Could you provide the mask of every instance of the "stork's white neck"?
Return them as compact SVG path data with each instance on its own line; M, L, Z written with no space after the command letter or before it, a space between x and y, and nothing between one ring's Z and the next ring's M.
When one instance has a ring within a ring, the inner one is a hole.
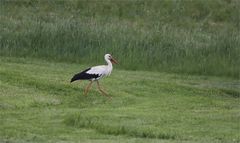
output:
M111 61L107 58L105 58L105 60L107 63L107 75L110 75L112 71L113 68L112 65Z
M113 68L111 61L109 60L107 56L105 56L105 60L107 63L107 70L106 68L107 72L106 70L107 74L105 75L110 75Z
M107 66L110 68L112 68L112 64L110 60L106 58L105 61L107 62Z

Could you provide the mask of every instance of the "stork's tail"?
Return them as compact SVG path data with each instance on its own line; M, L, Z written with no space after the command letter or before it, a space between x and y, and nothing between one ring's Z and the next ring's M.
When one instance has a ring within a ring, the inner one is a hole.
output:
M89 68L79 73L75 74L72 78L70 82L72 82L78 80L89 80L93 78L97 78L98 76L98 74L91 74L85 73L91 69L92 68Z
M80 73L76 74L72 77L70 82L72 83L72 82L80 79Z

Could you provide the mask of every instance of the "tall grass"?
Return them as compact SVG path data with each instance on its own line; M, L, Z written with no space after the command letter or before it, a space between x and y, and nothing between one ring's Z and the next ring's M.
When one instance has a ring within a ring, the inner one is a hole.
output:
M239 78L240 68L240 40L239 25L240 21L239 16L240 10L238 9L239 3L237 0L218 0L208 1L204 0L194 1L186 1L182 0L176 1L112 1L112 0L100 2L94 1L36 1L32 0L18 1L13 1L1 0L1 35L0 39L1 49L0 56L15 56L41 58L51 60L71 62L77 62L81 64L97 64L102 63L104 53L111 53L119 60L121 68L136 70L151 70L169 72L176 72L190 74L206 74L222 76L229 76Z

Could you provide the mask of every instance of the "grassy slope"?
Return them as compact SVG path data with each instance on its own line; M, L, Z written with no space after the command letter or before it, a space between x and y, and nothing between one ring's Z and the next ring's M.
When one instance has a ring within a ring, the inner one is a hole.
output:
M42 0L0 0L0 56L10 56L31 57L59 61L90 63L96 63L102 59L102 55L106 53L111 53L117 57L122 65L122 69L158 71L167 72L195 74L222 76L228 76L239 78L240 69L238 65L240 65L240 25L239 10L240 4L239 0L174 0L148 1L140 0L138 1L132 0L127 1L109 0L102 1L74 0L52 1Z
M148 72L138 72L119 70L115 68L111 76L105 79L101 82L113 98L111 101L100 95L94 87L87 97L83 97L83 89L87 82L77 82L70 85L69 80L74 73L86 67L75 64L53 63L37 60L6 58L1 57L0 60L0 124L0 142L75 142L83 141L88 142L196 142L240 142L239 132L240 128L239 123L240 115L239 92L239 81L225 78L210 77L204 76L183 76L172 74Z

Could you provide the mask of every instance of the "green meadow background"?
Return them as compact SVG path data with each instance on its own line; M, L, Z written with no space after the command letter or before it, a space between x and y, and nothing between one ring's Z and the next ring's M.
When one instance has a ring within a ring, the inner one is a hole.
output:
M130 70L158 71L191 74L198 74L224 76L239 78L240 66L240 23L240 2L236 0L153 0L149 1L137 0L124 1L120 0L105 0L101 1L93 0L70 0L66 1L60 0L53 1L21 0L1 0L1 36L0 40L1 46L1 56L27 57L31 57L56 61L60 61L87 64L96 64L102 61L104 53L111 53L118 59L121 64L120 68Z
M240 143L240 22L240 0L235 0L0 0L0 143L113 143L230 143ZM94 65L104 64L104 53L110 53L118 60L119 64L114 66L111 76L100 80L100 84L113 100L110 100L99 93L95 83L87 96L83 95L84 88L88 85L88 81L77 81L70 84L70 79L74 74Z

